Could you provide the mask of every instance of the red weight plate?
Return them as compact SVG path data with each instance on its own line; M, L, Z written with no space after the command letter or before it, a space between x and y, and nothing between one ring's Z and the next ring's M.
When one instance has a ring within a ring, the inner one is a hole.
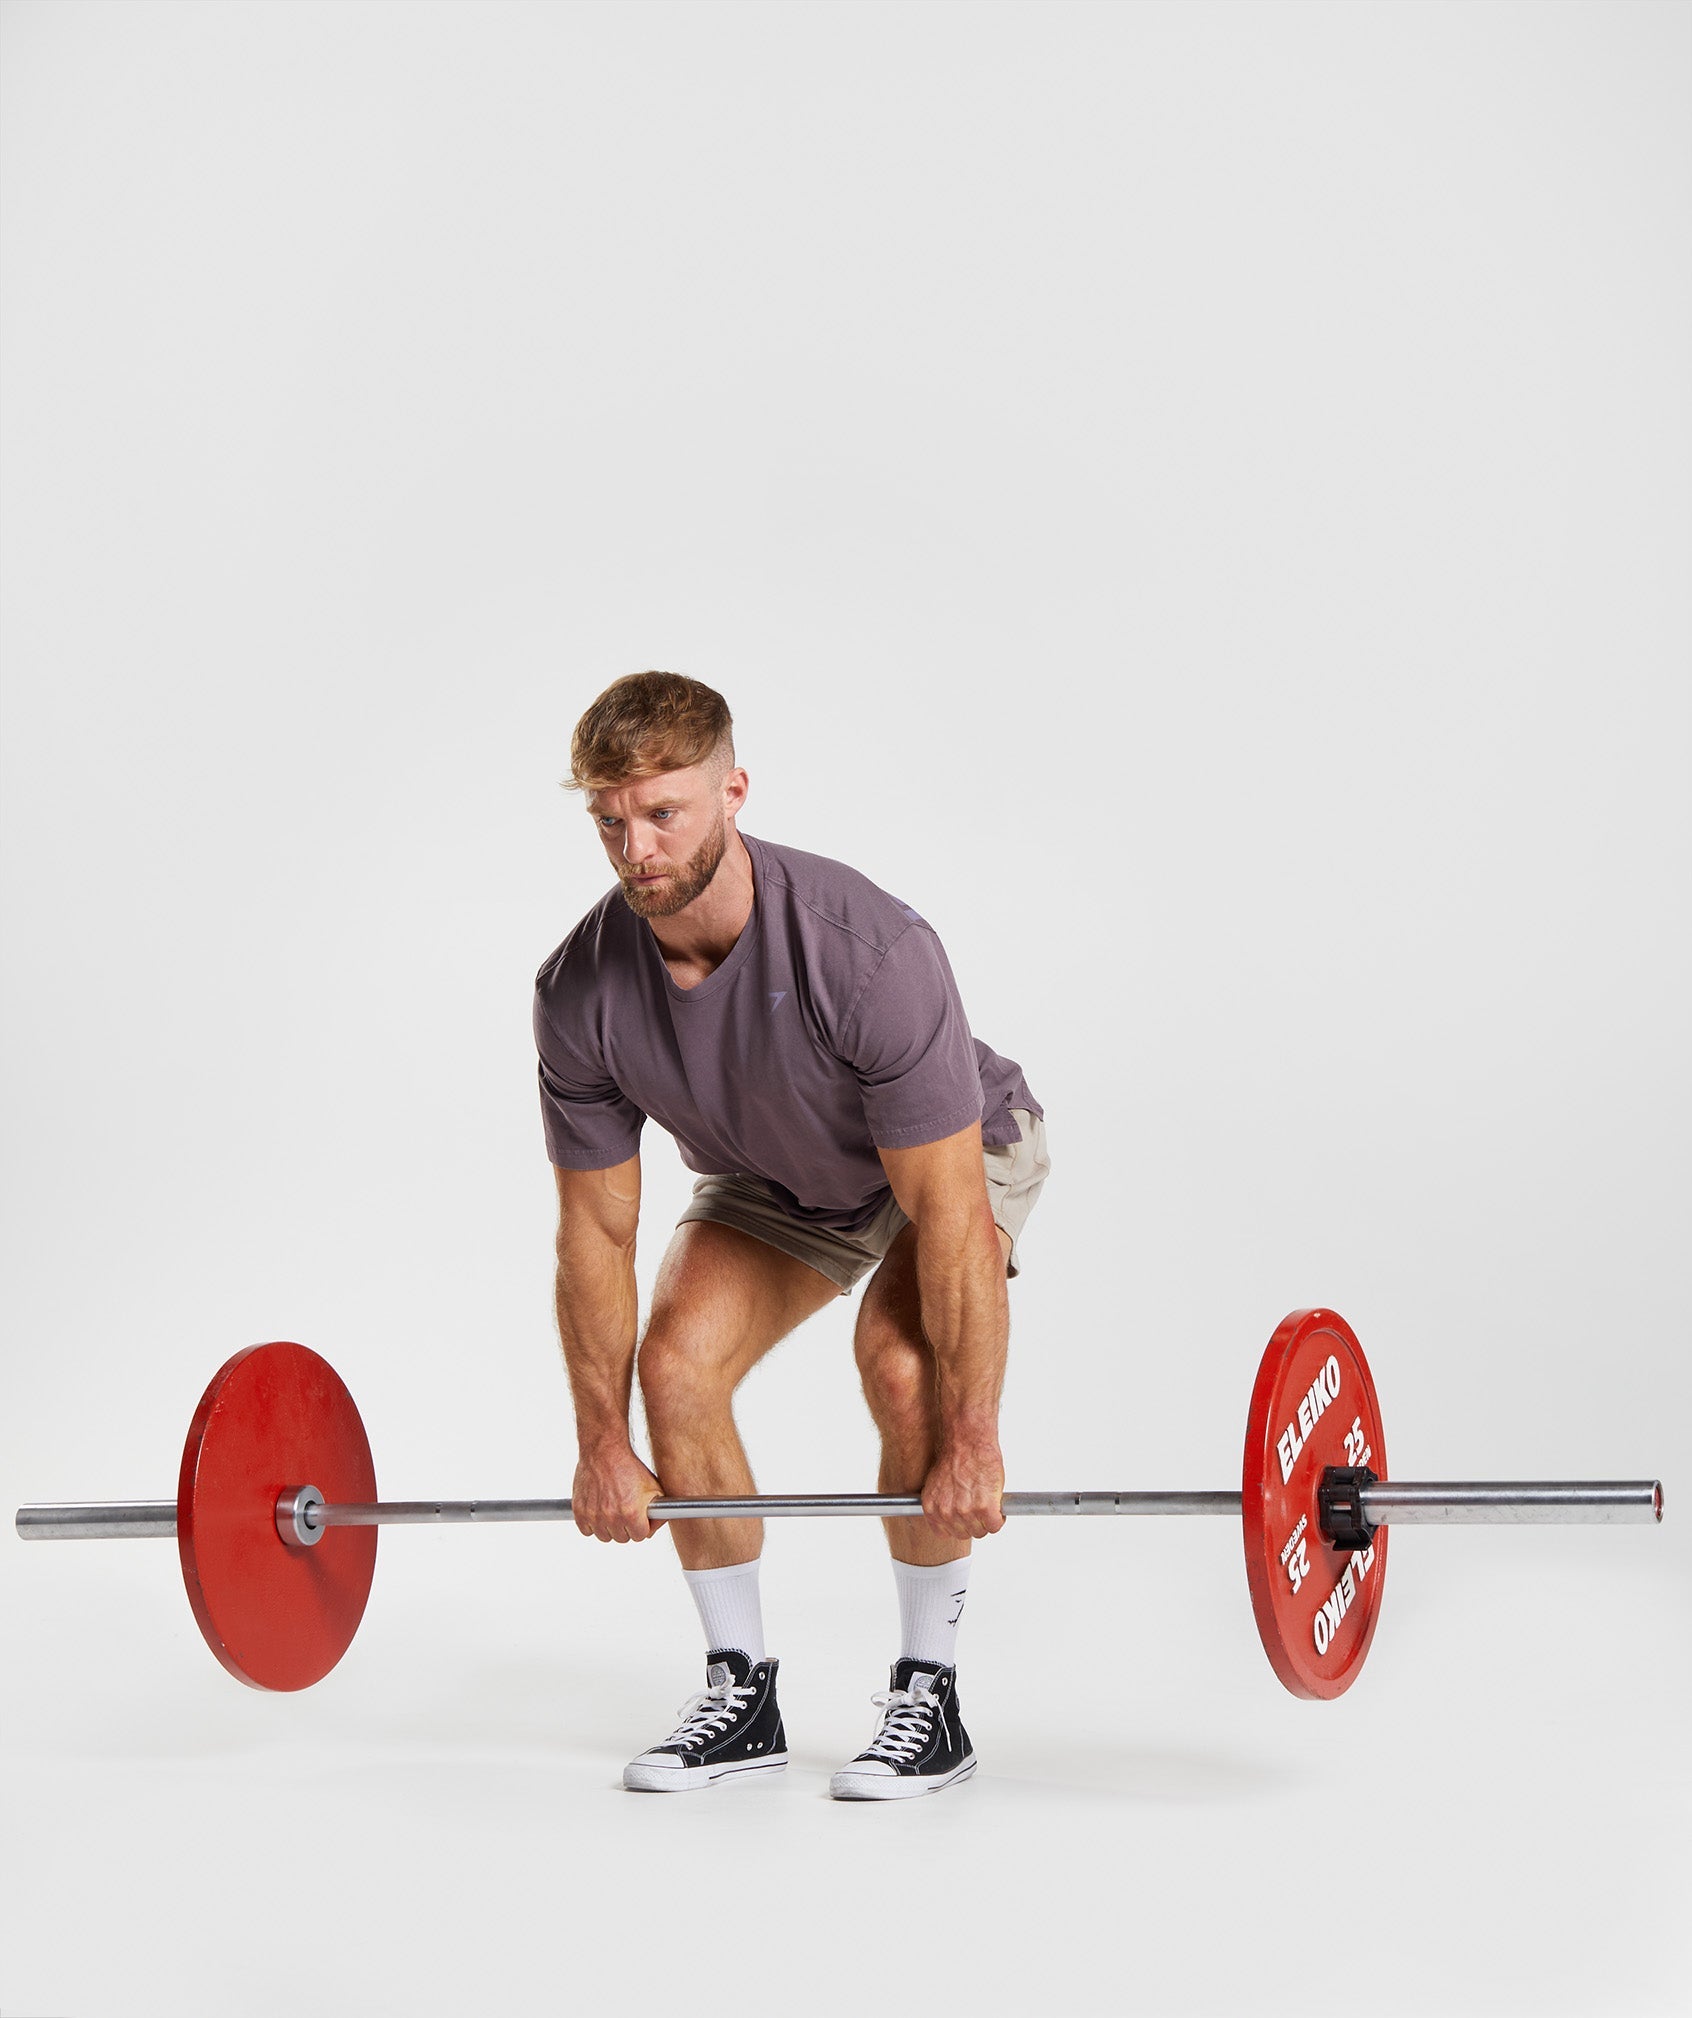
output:
M1387 1476L1378 1400L1361 1346L1348 1325L1331 1310L1295 1311L1276 1329L1260 1364L1249 1411L1243 1470L1243 1528L1248 1580L1260 1637L1276 1674L1293 1694L1327 1700L1342 1694L1358 1676L1375 1630L1383 1590L1388 1536L1383 1528L1367 1551L1333 1550L1321 1531L1317 1492L1326 1466L1365 1466Z
M184 1579L196 1619L210 1648L229 1672L250 1686L281 1691L306 1688L326 1675L349 1646L362 1617L373 1577L377 1535L375 1528L328 1529L313 1546L293 1547L281 1541L274 1515L282 1488L315 1485L329 1501L368 1502L377 1498L373 1465L362 1422L348 1390L326 1360L296 1343L279 1342L250 1347L230 1358L207 1387L188 1432L179 1480L178 1539Z

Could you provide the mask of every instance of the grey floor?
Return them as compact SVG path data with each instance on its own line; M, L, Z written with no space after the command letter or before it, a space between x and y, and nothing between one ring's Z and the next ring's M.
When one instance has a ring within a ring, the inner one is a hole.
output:
M785 1776L686 1799L627 1795L617 1773L693 1686L691 1637L668 1561L601 1554L566 1532L389 1533L365 1628L339 1670L312 1693L267 1698L230 1683L197 1640L167 1544L87 1546L6 1554L7 1613L30 1615L29 1658L6 1673L5 2010L8 2018L289 2018L297 2012L552 2013L635 1999L647 2008L735 2005L836 2012L943 2005L983 2013L1293 2013L1353 1999L1383 2013L1665 2013L1687 2009L1688 1775L1685 1584L1666 1575L1669 1532L1400 1534L1371 1665L1344 1700L1312 1706L1283 1695L1254 1640L1230 1524L1022 1524L979 1567L960 1669L981 1772L951 1794L890 1808L831 1803L825 1776L867 1736L890 1608L870 1532L810 1524L803 1550L778 1537L766 1575L794 1758Z

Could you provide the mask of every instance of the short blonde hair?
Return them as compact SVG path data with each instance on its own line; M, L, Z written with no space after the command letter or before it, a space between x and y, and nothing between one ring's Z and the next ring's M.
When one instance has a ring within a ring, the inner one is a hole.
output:
M649 671L621 677L599 695L578 721L571 741L571 776L561 782L567 790L594 791L700 764L715 755L725 755L724 772L734 765L732 718L722 695L700 682L672 672Z

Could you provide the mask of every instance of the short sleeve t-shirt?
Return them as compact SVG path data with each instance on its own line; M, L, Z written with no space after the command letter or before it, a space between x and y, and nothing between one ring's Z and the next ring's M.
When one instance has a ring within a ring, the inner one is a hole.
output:
M889 1187L877 1151L943 1140L979 1119L987 1145L1018 1141L1013 1106L1042 1114L1018 1067L973 1037L939 936L914 910L845 864L743 835L755 878L753 912L725 961L692 989L675 985L648 925L611 889L538 970L534 1007L540 1095L549 1158L563 1169L604 1169L633 1157L648 1116L671 1133L691 1170L761 1178L802 1220L843 1231L861 1230L886 1201Z

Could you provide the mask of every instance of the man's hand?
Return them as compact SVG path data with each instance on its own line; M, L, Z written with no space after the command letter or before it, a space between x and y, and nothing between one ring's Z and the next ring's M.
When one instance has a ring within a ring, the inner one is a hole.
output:
M973 1540L998 1532L1005 1522L1001 1504L1005 1477L997 1440L978 1439L965 1445L956 1443L943 1448L922 1486L923 1511L930 1526L949 1539Z
M642 1541L665 1524L648 1520L646 1509L651 1500L663 1494L659 1481L627 1445L582 1452L576 1469L572 1493L572 1512L579 1531L605 1542Z

